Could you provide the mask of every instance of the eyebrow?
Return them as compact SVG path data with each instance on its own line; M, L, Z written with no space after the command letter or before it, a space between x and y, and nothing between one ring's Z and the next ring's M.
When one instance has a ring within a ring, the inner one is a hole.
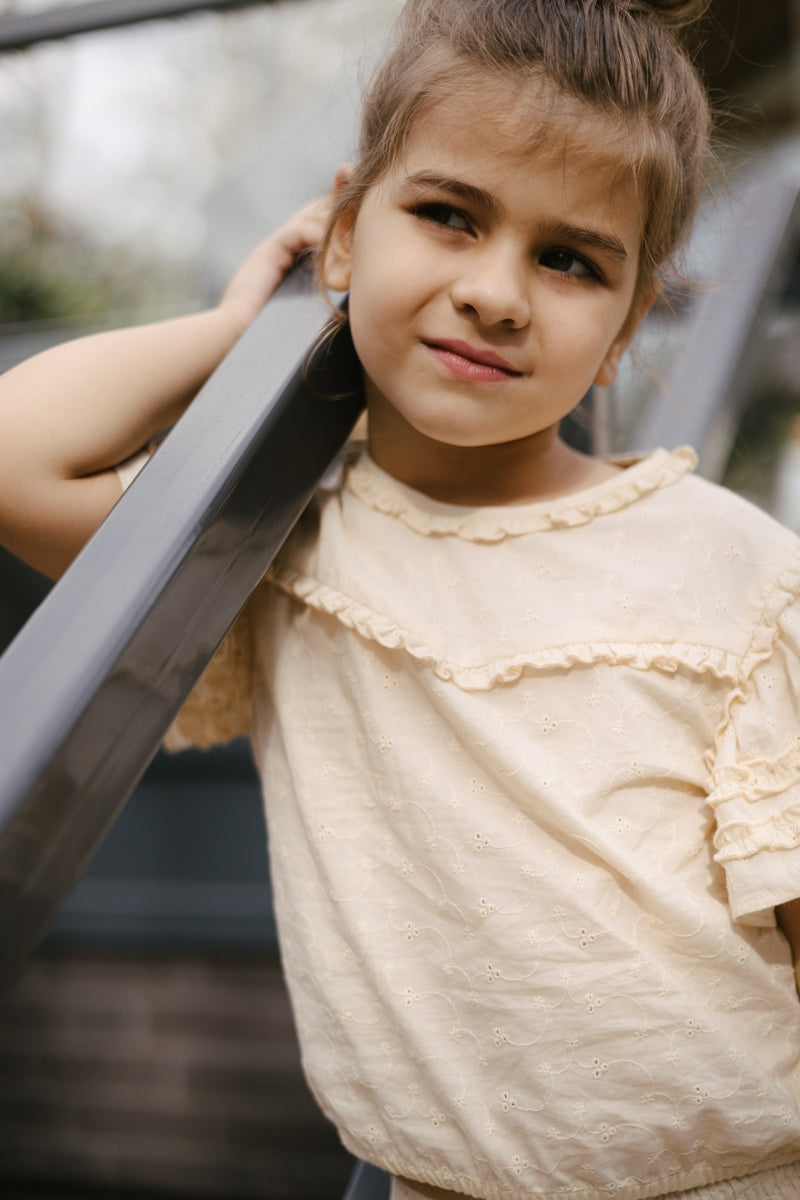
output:
M625 246L621 240L613 234L566 223L558 222L552 227L551 234L558 238L563 238L568 241L581 243L586 246L597 249L619 262L625 262L628 258L628 253Z
M445 191L478 205L491 214L496 216L502 214L503 208L492 194L477 186L460 180L426 171L419 171L407 177L407 183L414 187Z
M423 170L407 176L407 183L413 187L444 191L477 205L493 216L502 215L503 208L492 194L477 186L454 178ZM629 255L623 242L613 233L558 221L549 228L548 236L599 250L620 263L627 261Z

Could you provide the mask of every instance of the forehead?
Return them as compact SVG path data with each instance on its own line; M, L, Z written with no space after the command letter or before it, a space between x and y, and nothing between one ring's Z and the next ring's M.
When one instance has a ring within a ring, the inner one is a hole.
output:
M620 121L562 92L541 78L522 82L509 77L470 78L463 89L432 101L414 124L395 164L394 173L404 174L419 170L421 162L442 171L465 171L481 177L480 186L528 190L546 171L552 187L559 180L574 201L595 194L636 213L641 224L640 199L632 157L632 131Z

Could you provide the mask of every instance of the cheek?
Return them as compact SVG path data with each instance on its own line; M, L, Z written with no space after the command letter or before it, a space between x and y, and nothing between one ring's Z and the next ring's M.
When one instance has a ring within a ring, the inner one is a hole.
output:
M374 303L369 291L356 286L351 289L349 304L349 319L351 335L356 352L367 375L371 377L380 372L381 365L391 353L390 347L384 334L384 330L391 327L391 323L385 320L379 296Z
M368 266L364 256L354 260L350 288L349 307L351 331L357 350L361 353L359 344L388 345L397 340L409 324L409 309L397 270L383 270L384 259L380 259L380 269L374 270L373 261Z
M352 258L352 291L369 297L369 304L380 306L386 312L408 312L426 289L425 283L436 271L436 262L429 250L425 253L404 215L396 216L392 214L383 221L365 221L356 227Z
M574 370L599 364L617 338L626 318L627 309L622 305L589 302L579 304L569 303L562 310L557 307L552 308L548 328L548 343L553 356L568 370L571 363Z
M597 322L590 314L576 310L574 306L567 306L565 310L553 309L548 323L546 341L546 360L562 371L579 373L587 361L601 355L605 347Z

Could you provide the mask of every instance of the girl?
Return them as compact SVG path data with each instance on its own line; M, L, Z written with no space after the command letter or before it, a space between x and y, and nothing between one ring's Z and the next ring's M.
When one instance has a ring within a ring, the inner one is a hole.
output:
M353 451L340 485L318 494L178 720L173 746L249 732L263 779L284 963L311 1087L350 1150L392 1172L395 1200L454 1195L486 1199L799 1197L800 1193L800 1027L790 948L799 944L796 897L800 894L800 543L739 499L691 476L692 452L659 450L623 464L581 457L558 440L557 425L593 382L608 384L691 218L707 139L708 106L675 28L694 5L640 0L408 0L394 46L366 97L359 165L341 171L319 259L327 287L350 291L349 321L364 371L369 444ZM179 411L275 282L251 260L214 312L73 347L29 364L4 380L0 522L8 543L57 570L119 495L118 464Z

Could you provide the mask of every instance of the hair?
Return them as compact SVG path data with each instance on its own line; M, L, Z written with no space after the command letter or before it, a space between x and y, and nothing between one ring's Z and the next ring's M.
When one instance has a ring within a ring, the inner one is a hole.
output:
M418 120L440 100L486 78L545 82L558 94L585 104L611 119L620 128L625 164L633 168L644 215L637 297L651 290L687 234L698 201L711 124L707 95L682 39L684 27L702 14L708 0L407 0L396 27L394 43L365 93L357 164L350 182L338 192L320 258L323 262L337 220L348 213L356 215L367 193L395 163Z

